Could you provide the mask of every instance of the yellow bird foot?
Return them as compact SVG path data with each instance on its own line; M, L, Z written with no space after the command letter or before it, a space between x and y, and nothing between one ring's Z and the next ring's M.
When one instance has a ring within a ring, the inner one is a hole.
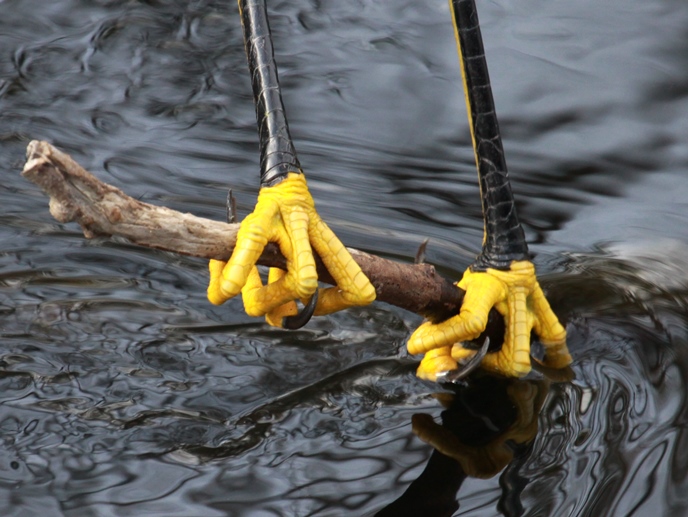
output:
M457 286L467 291L459 314L440 323L424 322L412 335L407 343L409 354L425 354L441 348L442 362L433 357L419 368L419 375L427 379L437 379L444 364L451 364L444 358L449 350L452 359L458 363L466 360L475 355L475 351L464 348L460 343L476 339L485 329L490 309L494 307L505 318L506 334L501 350L486 354L481 363L486 370L509 377L522 377L530 371L530 338L531 330L535 331L545 349L544 365L555 368L563 368L571 363L571 357L566 346L566 332L551 309L537 280L533 264L529 261L513 261L508 272L489 268L484 272L474 272L469 268Z
M228 262L213 260L209 263L210 278L207 298L214 304L220 304L242 292L246 313L252 316L265 316L269 324L282 327L285 319L297 314L295 299L308 303L319 287L313 250L317 253L336 282L336 287L320 289L314 311L315 315L322 315L353 306L370 304L376 297L375 289L348 251L317 213L303 173L290 173L286 179L274 186L261 188L255 209L241 224L233 254ZM271 268L267 285L263 285L255 265L267 242L277 242L287 262L287 271Z

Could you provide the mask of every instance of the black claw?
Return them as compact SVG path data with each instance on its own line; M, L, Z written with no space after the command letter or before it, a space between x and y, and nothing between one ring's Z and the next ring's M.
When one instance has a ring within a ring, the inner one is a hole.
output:
M282 319L282 328L293 330L299 329L306 325L312 317L316 307L318 299L318 290L316 290L308 302L304 307L303 310L294 316L289 316Z
M226 211L227 223L232 224L236 222L237 218L236 199L233 195L233 191L229 188L226 203Z
M437 377L437 382L456 383L466 377L475 370L477 369L488 350L490 341L488 336L486 337L484 343L474 356L461 368L458 369L440 373Z

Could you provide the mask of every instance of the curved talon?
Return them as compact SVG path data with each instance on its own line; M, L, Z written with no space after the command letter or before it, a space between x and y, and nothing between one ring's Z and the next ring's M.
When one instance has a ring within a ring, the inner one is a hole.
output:
M480 349L471 358L464 366L455 370L451 370L439 373L437 375L436 381L440 383L456 383L469 375L479 367L489 348L490 341L488 336L486 337L484 342Z
M517 216L516 205L510 185L495 109L476 8L475 0L451 0L450 5L459 52L467 111L480 187L484 228L483 250L456 285L466 292L459 313L441 322L425 321L410 337L406 345L410 354L425 354L416 373L421 379L455 381L463 377L479 364L487 370L508 377L523 377L531 371L531 331L538 335L545 350L546 365L560 369L571 364L571 357L566 346L566 332L549 305L537 280L534 266L530 260L525 234ZM475 339L485 330L490 312L493 308L504 318L505 330L504 342L498 352L477 354L462 347L461 343ZM456 369L458 361L474 356L463 370ZM422 260L422 246L415 261Z
M296 330L301 328L309 322L314 313L318 299L318 290L316 290L308 302L300 312L293 316L287 316L282 319L282 327L291 330Z

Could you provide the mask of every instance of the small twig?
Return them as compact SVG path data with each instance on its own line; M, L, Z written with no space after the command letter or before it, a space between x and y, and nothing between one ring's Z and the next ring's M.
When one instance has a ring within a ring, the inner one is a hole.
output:
M418 250L417 250L414 262L416 264L420 264L424 263L425 259L425 255L427 246L429 242L429 238L426 238L419 246Z
M236 199L233 195L232 189L229 189L226 203L227 217L227 224L233 224L237 222L237 206Z

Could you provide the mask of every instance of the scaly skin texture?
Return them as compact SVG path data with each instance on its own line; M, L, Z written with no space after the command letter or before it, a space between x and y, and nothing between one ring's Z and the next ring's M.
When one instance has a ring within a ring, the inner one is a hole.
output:
M426 354L417 371L419 377L434 381L439 373L457 368L459 362L470 358L476 351L464 348L460 342L476 339L486 327L489 310L493 307L505 318L506 335L500 351L487 354L481 365L484 369L509 377L522 377L530 371L530 340L531 330L535 331L545 349L545 365L554 368L562 368L572 363L566 344L566 332L551 309L538 283L533 264L529 261L512 261L509 271L503 271L489 268L484 272L474 272L469 268L457 286L467 291L459 314L440 323L425 322L413 333L408 342L408 351L412 354Z
M338 285L320 290L315 315L322 315L356 305L365 305L374 301L376 294L373 286L343 245L317 214L303 174L291 172L286 179L274 186L261 188L255 209L241 224L234 253L228 262L213 260L209 262L210 280L207 294L210 302L218 305L242 292L246 313L252 316L265 316L268 323L274 326L281 326L283 317L296 314L297 310L294 300L308 301L318 287L316 267L312 249L316 251ZM287 261L287 271L271 270L267 285L263 285L255 265L267 242L277 242Z

